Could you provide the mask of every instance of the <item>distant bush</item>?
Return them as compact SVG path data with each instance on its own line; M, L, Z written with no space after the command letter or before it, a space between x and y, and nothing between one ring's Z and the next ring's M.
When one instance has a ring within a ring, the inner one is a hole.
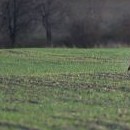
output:
M111 25L110 30L108 33L104 34L103 40L107 41L110 40L117 42L120 42L129 44L130 42L130 16L128 15L126 15L122 17L122 19L114 24Z
M81 20L83 21L73 21L69 26L68 31L68 35L64 42L66 42L64 43L68 46L73 46L82 48L83 46L83 48L86 47L94 47L96 43L97 44L99 42L100 38L100 29L98 25L98 24L95 23L91 21L85 21Z

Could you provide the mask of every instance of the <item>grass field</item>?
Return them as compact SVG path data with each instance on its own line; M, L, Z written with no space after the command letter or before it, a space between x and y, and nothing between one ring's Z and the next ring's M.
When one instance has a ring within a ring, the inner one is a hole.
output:
M14 49L0 50L0 130L130 130L130 75L127 71L130 59L130 49L123 48L125 49Z

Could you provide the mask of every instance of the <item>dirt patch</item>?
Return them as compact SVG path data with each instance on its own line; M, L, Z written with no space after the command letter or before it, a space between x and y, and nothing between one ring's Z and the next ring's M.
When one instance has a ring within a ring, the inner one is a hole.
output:
M0 110L4 112L19 112L19 110L15 108L1 108Z
M90 122L89 129L90 130L99 130L99 128L103 128L102 127L108 130L130 130L130 126L129 128L127 125L121 123L109 121L105 121L97 120L98 121Z
M12 54L15 54L20 55L24 53L20 51L10 50L6 51L8 50L5 51Z
M50 77L38 77L16 76L4 77L0 77L0 83L4 85L2 86L0 86L1 90L8 90L5 92L9 93L10 92L13 94L12 92L15 92L16 87L20 87L24 88L28 87L29 90L39 90L44 87L61 88L69 90L72 89L79 91L77 90L82 89L94 89L98 91L98 90L109 91L114 91L118 89L118 90L122 91L126 91L126 90L123 86L123 84L114 84L114 82L122 83L122 81L125 81L130 80L130 76L125 74L119 73L101 73L91 74L87 73L82 73L80 74L63 74L55 76L55 75L49 78ZM34 102L32 101L34 104L38 104L34 101ZM127 90L129 90L130 92L130 89L127 88ZM102 82L103 80L103 84ZM109 83L110 81L110 85ZM119 86L120 85L122 86Z
M14 98L10 99L6 99L5 101L8 102L12 103L12 102L25 103L37 105L38 104L39 106L40 102L39 101L33 100L25 100Z
M119 130L130 130L130 127L125 124L118 122L112 121L108 121L104 119L104 120L97 119L89 121L88 119L88 121L81 119L77 117L69 116L70 117L64 116L52 116L52 118L54 118L56 120L62 120L60 119L65 120L71 121L75 124L72 126L67 126L63 129L65 129L69 130L70 127L74 127L72 128L76 130L83 128L90 130L116 130L114 129Z
M130 80L130 76L126 74L120 73L97 73L95 74L90 74L91 77L99 79L103 78L107 79L120 80Z
M15 129L24 130L39 130L39 129L28 127L20 124L16 124L7 122L0 122L0 127L5 127L14 129L13 128Z

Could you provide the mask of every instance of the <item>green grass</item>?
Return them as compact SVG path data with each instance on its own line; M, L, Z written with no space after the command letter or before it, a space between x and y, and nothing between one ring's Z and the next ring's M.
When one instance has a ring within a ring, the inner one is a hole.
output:
M0 50L0 129L5 130L125 130L130 130L130 74L126 71L129 64L130 54L130 49L123 48L121 49L46 49L38 49L10 49Z

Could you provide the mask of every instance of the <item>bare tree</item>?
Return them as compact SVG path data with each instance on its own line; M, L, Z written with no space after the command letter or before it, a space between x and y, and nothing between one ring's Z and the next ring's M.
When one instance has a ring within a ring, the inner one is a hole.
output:
M54 28L59 26L63 21L65 17L66 9L65 2L60 0L39 0L36 6L36 9L38 13L39 19L41 21L46 33L47 45L48 46L50 46L52 43L52 29L54 29Z
M16 40L19 35L21 31L25 31L30 23L32 19L31 20L30 13L31 5L30 7L31 0L6 0L2 2L1 7L1 19L0 17L2 31L8 35L10 39L11 43L11 47L15 47L16 45Z

